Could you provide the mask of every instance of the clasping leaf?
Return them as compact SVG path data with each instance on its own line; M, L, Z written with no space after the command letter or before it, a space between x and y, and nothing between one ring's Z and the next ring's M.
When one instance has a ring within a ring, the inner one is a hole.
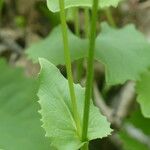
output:
M74 118L73 117L72 112L71 101L68 87L68 83L67 81L53 64L48 61L44 59L40 59L41 70L39 78L40 82L39 93L38 91L39 102L41 106L41 108L40 112L42 116L43 128L44 128L46 132L46 136L50 138L52 145L56 147L59 150L77 150L84 144L81 140L81 136L77 134L77 130ZM110 128L110 123L108 123L105 117L101 115L98 109L93 104L91 100L90 116L88 134L88 140L105 137L106 136L110 134L112 130ZM84 94L84 88L83 88L79 85L74 85L77 99L77 102L78 110L81 122L82 122L83 116Z

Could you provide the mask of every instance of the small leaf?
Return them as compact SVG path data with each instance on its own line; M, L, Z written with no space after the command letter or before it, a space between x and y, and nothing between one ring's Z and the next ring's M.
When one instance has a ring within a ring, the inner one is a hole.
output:
M148 70L146 73L142 74L141 78L137 83L137 85L136 90L138 95L137 100L139 103L141 107L142 112L145 117L149 117L150 119L150 73Z
M56 147L59 150L76 150L80 148L84 143L81 140L80 136L77 134L76 125L72 115L72 111L71 102L68 86L68 81L64 78L56 67L45 59L40 59L41 70L40 75L40 82L41 80L38 96L40 100L39 102L41 106L41 110L40 112L42 116L43 128L44 128L46 132L46 136L50 138L52 145ZM110 126L105 117L101 115L97 108L93 105L91 100L90 116L88 132L88 139L90 140L104 137L110 134L111 131ZM83 88L79 85L74 85L77 99L78 111L80 115L80 120L84 119L83 118L84 94L84 88Z
M92 0L65 0L65 6L66 10L67 8L76 7L92 7ZM116 7L121 0L100 0L99 5L99 7L103 8L107 7L112 6ZM59 7L59 1L57 0L47 0L47 4L50 11L55 12L59 11L60 10Z
M50 150L50 143L47 138L45 138L44 134L44 130L42 130L40 121L40 117L38 113L39 106L36 100L37 100L36 93L36 84L35 80L23 76L22 70L17 68L11 68L2 60L0 60L0 71L1 69L0 78L0 148L1 148L5 150Z

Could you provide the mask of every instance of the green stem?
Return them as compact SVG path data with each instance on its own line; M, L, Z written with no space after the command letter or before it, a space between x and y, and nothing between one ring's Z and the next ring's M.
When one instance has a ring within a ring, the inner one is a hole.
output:
M89 19L90 21L89 14L90 16L89 12L89 9L87 8L84 9L85 24L85 37L88 38L89 36ZM80 59L79 61L78 59L77 66L77 82L79 83L81 78L83 74L83 65L84 59ZM76 31L78 31L77 29L79 29L79 27L77 27L76 28ZM76 27L77 26L77 21L75 21L76 23ZM78 35L78 32L75 33L79 36L81 35ZM80 19L75 18L78 20ZM79 26L79 21L78 24Z
M78 8L74 8L74 14L75 22L74 20L75 24L74 22L75 28L75 34L79 37L80 37L80 33L79 18L79 9ZM80 80L82 76L83 71L82 73L83 67L83 59L81 59L77 61L77 74L76 81L79 82L80 82Z
M112 27L116 28L116 24L113 17L110 9L108 8L106 8L105 11L106 16L109 23Z
M85 37L88 38L89 36L89 24L90 18L89 9L87 8L85 8Z
M79 19L79 9L78 8L74 8L74 12L75 24L74 23L75 27L75 34L78 36L80 36L80 32Z
M83 59L79 59L77 62L77 75L76 79L77 83L80 83L81 77L82 79L83 69Z
M70 94L72 105L73 116L77 127L77 132L80 137L81 135L81 128L79 116L77 108L77 105L75 93L73 82L72 70L71 63L70 53L68 41L68 37L67 28L66 19L64 5L64 0L59 0L60 14L61 23L62 29L62 33L64 45L64 53L66 66L67 72L68 82L70 93Z
M84 111L83 121L82 136L82 141L85 142L88 140L87 137L88 128L89 118L90 106L90 102L92 91L93 74L94 55L95 44L96 34L96 24L97 18L98 4L99 0L93 0L92 13L92 19L90 32L89 43L90 41L89 46L88 59L87 74L87 78L85 94Z

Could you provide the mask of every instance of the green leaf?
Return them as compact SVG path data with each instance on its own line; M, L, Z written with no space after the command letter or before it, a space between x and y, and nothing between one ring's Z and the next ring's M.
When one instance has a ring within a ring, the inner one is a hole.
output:
M145 117L149 117L150 119L150 72L147 71L147 72L141 75L141 79L137 82L136 90L138 95L137 100L141 107L142 112Z
M26 53L28 56L30 60L31 58L34 62L38 62L38 58L40 57L48 59L51 62L56 65L63 64L65 64L63 46L63 41L61 31L61 26L57 26L59 27L54 28L54 30L50 33L48 37L41 41L32 45L32 46L27 49ZM72 61L85 57L87 52L87 41L82 40L73 34L72 33L69 29L68 31L69 43L69 48L71 51L71 59Z
M139 31L137 31L133 25L128 25L121 29L115 29L111 28L106 24L102 24L102 31L98 37L97 39L96 46L96 56L95 54L96 59L100 61L105 65L106 75L106 81L107 83L112 85L121 83L121 84L128 80L136 80L140 78L140 74L146 70L150 65L150 60L149 62L150 54L150 45Z
M36 93L36 87L37 85L34 79L26 78L23 74L21 69L11 68L2 60L0 60L0 71L1 69L0 78L0 148L4 149L5 150L49 150L50 148L50 144L48 140L44 135L44 131L42 130L40 121L40 117L37 111L38 111L39 107L38 103L35 101L37 100Z
M92 0L65 0L65 6L66 10L67 8L76 7L92 7ZM100 0L99 5L99 7L103 8L107 7L112 6L116 7L121 0ZM59 11L60 10L59 7L59 1L57 0L47 0L47 4L50 11L55 12Z
M84 143L81 140L80 136L77 134L75 122L72 115L71 102L68 86L68 81L64 78L56 67L45 59L40 59L41 70L40 75L40 82L41 82L38 94L38 96L40 100L39 102L41 106L41 110L40 112L42 116L43 126L46 132L46 136L50 138L52 145L56 147L59 150L76 150L80 148ZM97 108L93 105L91 100L90 117L88 133L88 140L105 137L105 136L109 135L112 130L110 129L110 125L107 121L105 117L101 115ZM83 88L79 85L74 85L77 99L78 111L80 115L80 119L82 120L83 118L84 94L84 88Z
M98 36L96 40L96 50L95 59L104 64L106 72L106 80L107 84L113 85L117 84L121 84L128 80L135 80L139 79L139 75L146 70L150 63L149 59L150 57L150 50L149 52L150 47L149 43L145 40L144 36L138 31L137 31L133 25L129 25L121 29L114 29L110 27L105 23L102 24L101 32ZM64 59L63 50L63 45L61 32L61 28L57 26L52 32L46 39L34 45L27 49L27 53L28 57L37 62L38 57L43 57L47 59L51 62L56 65L65 63ZM82 58L87 56L88 45L88 41L77 37L72 33L68 29L69 45L71 56L72 61Z

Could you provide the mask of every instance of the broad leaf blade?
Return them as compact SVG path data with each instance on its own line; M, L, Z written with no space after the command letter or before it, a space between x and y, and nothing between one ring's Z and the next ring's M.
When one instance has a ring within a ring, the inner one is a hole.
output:
M141 73L145 71L150 65L150 60L149 62L150 54L150 45L139 31L137 31L133 25L128 25L122 29L114 29L105 24L106 23L102 24L102 31L98 37L97 36L96 49L96 53L95 58L100 61L105 65L106 75L106 82L111 85L117 84L121 83L121 84L128 80L135 80L139 79Z
M149 117L150 119L150 72L145 72L147 73L142 74L141 78L137 83L137 88L136 86L137 93L138 95L137 100L139 103L141 107L142 112L145 117Z
M32 46L28 48L26 52L29 58L30 60L31 58L34 62L38 62L38 59L39 57L48 59L51 62L56 65L63 64L65 64L63 48L63 41L61 32L61 28L62 27L58 26L50 33L48 37L41 41L32 45ZM71 51L71 59L72 61L85 57L87 52L88 47L87 45L87 41L82 40L76 36L69 30L68 29L69 44L69 48Z
M66 8L77 7L92 7L92 2L94 1L90 0L65 0L65 8L68 9ZM107 7L112 6L116 7L121 0L100 0L99 5L99 7L103 8ZM50 11L55 12L59 11L60 10L59 7L59 0L47 0L47 4Z
M150 59L150 47L149 43L145 40L144 36L138 31L137 31L133 25L129 25L121 29L114 29L110 27L104 23L102 26L102 32L98 36L96 40L96 50L95 59L104 64L106 72L106 80L107 84L113 85L117 84L121 84L128 80L135 80L139 79L140 74L146 70L150 64L149 57ZM62 38L61 33L61 27L54 29L50 35L44 40L30 47L27 51L28 57L37 62L38 57L42 57L46 58L51 62L56 65L60 64L64 64L63 46ZM72 62L73 61L87 56L88 44L87 40L80 39L74 35L68 30L69 44Z
M37 100L36 93L36 83L33 79L27 78L23 76L22 70L8 67L4 61L0 59L0 71L1 69L0 78L0 148L4 149L5 150L49 150L50 148L50 143L47 138L45 138L43 129L41 128L40 117L37 111L38 111L39 107L37 102L35 101Z
M69 93L68 84L67 80L64 78L56 67L45 59L40 59L41 71L40 76L40 80L41 82L39 92L38 91L38 96L40 100L39 102L41 106L41 110L40 112L42 116L43 126L46 132L46 136L51 138L52 145L53 145L59 150L76 150L80 148L84 143L81 140L79 136L76 131L76 127L75 122L72 115L71 102ZM107 121L105 117L101 115L100 114L97 108L91 102L91 106L90 117L88 133L88 139L91 140L97 138L101 138L106 136L109 135L112 130L110 129L110 125ZM84 89L79 85L74 85L77 98L77 100L78 110L81 118L80 118L82 121L83 117L84 93Z

